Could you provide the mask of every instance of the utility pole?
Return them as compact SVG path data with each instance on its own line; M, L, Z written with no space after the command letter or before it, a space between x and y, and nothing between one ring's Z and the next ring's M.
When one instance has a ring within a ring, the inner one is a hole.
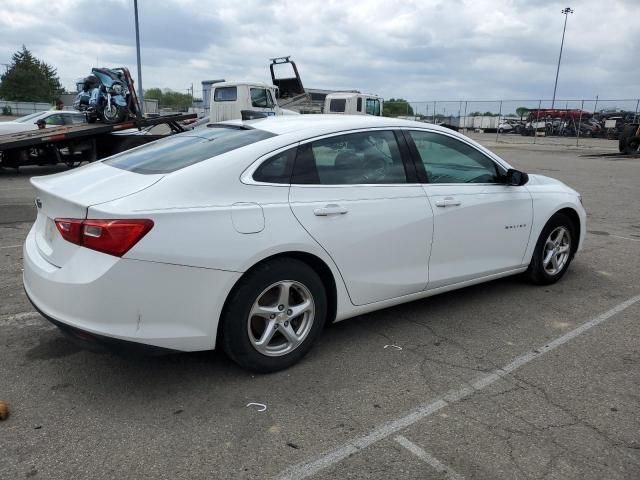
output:
M574 12L570 7L566 7L560 12L565 15L565 19L560 50L557 67L557 70L555 80L553 96L551 108L552 109L554 108L559 72L561 60L564 41L566 29L568 14L573 14Z
M138 80L138 87L137 87L139 95L140 103L141 114L144 114L144 95L142 85L141 65L140 48L139 32L138 11L137 0L134 0L135 29L136 37L137 60Z

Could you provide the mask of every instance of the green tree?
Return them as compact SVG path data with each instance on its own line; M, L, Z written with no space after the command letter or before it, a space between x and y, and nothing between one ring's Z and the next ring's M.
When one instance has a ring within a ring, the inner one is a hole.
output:
M521 118L527 114L529 110L528 108L524 107L518 107L516 110L516 114Z
M158 100L159 108L170 108L179 111L186 111L192 104L192 98L190 94L185 94L168 89L162 90L159 88L152 88L144 91L144 95L145 99L153 99Z
M30 101L51 102L64 91L60 84L56 69L50 65L34 57L32 53L23 45L21 50L13 54L8 70L0 78L0 98L13 101Z
M392 98L385 101L383 105L383 116L391 117L402 116L414 116L414 111L410 104L409 104L407 100L399 98L397 99Z

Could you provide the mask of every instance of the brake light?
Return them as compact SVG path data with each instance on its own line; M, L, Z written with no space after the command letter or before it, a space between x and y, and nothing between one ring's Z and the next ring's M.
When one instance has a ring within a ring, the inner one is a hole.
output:
M63 238L72 243L91 249L115 256L121 257L128 251L142 238L150 231L154 224L152 220L146 219L131 219L115 220L111 219L99 220L88 220L60 218L54 220L57 228Z
M55 219L55 223L58 230L63 238L68 241L75 244L81 244L82 220L74 219Z

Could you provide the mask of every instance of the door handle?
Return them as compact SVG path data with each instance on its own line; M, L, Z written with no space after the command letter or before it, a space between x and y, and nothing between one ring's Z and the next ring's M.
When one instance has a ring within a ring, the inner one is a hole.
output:
M337 204L329 204L327 205L313 210L314 215L318 216L341 215L348 213L348 209Z
M459 200L453 197L445 197L444 199L435 201L435 205L438 207L459 206L462 202Z

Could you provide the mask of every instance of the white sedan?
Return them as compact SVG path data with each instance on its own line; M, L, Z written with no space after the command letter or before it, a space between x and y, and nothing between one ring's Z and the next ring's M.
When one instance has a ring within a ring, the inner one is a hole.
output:
M0 122L0 135L10 134L38 129L37 122L42 119L45 123L46 128L52 127L77 125L86 123L86 118L84 114L73 110L48 110L27 115L12 121Z
M578 193L555 179L517 171L501 158L461 134L429 124L369 116L302 115L223 123L169 137L68 172L33 179L38 215L24 245L24 287L33 306L65 332L90 344L188 351L222 348L239 365L262 373L284 368L300 360L319 336L325 324L465 286L523 272L536 284L550 284L561 278L584 240L586 215Z

